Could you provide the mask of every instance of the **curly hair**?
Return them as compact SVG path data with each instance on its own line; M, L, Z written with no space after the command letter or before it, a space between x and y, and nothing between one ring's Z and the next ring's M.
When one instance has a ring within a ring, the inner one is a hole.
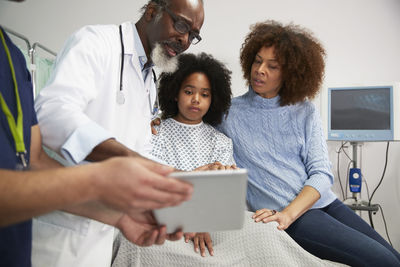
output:
M284 26L280 23L275 21L270 20L265 22L255 24L250 28L251 32L247 35L241 48L240 61L244 78L249 85L251 77L251 68L256 55L262 47L274 47L275 54L276 58L282 69L282 84L278 94L280 95L280 106L294 104L309 99L313 99L318 92L323 81L325 65L324 61L325 55L325 50L318 40L314 38L311 32L299 26L291 24Z
M179 112L176 99L179 93L183 81L190 75L197 72L202 73L207 76L211 87L211 103L209 109L203 118L203 121L214 126L220 124L224 114L227 115L231 102L231 98L232 94L231 89L231 71L226 68L223 63L215 59L210 55L203 53L196 55L187 53L185 54L181 54L178 58L178 67L176 71L172 73L163 73L160 75L159 86L159 97L160 107L163 112L162 115L162 119L170 118L176 116Z

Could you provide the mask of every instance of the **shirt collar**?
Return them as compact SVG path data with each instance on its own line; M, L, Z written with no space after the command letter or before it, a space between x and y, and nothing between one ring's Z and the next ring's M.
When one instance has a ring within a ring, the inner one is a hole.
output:
M252 87L250 86L249 85L249 90L248 95L249 93L250 100L254 106L268 109L280 107L280 96L278 95L272 98L265 98L260 96L256 93L254 91Z
M133 25L134 42L135 50L138 56L138 58L142 71L146 70L143 68L148 60L142 43L135 25ZM151 68L154 64L149 65L151 66L146 66L146 69Z

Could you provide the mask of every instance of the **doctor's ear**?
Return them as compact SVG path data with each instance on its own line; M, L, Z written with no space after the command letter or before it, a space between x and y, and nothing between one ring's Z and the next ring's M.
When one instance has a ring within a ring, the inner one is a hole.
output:
M146 21L150 21L156 17L159 11L159 7L155 4L153 3L149 3L146 8L144 16L145 16Z

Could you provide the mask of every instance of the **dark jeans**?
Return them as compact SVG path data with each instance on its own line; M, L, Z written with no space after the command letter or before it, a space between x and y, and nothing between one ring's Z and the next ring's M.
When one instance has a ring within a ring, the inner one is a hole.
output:
M400 254L360 217L353 211L337 199L326 207L321 209L313 209L308 211L295 221L286 231L299 245L312 254L320 258L355 266L400 266Z

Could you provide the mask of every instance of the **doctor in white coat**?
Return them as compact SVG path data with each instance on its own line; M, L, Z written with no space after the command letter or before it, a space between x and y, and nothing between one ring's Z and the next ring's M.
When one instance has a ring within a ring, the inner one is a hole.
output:
M70 37L57 58L55 69L47 85L40 93L35 105L45 145L63 155L70 163L77 164L88 161L98 161L114 156L146 156L149 149L149 141L151 137L150 121L155 113L156 91L152 67L155 65L163 70L173 70L176 65L176 55L186 50L190 45L201 40L199 33L204 20L203 0L150 0L143 9L143 15L137 23L128 22L121 25L105 25L87 26L79 30ZM33 225L33 237L32 262L33 266L92 266L97 267L111 265L112 245L116 230L112 227L96 221L58 211L35 219Z

